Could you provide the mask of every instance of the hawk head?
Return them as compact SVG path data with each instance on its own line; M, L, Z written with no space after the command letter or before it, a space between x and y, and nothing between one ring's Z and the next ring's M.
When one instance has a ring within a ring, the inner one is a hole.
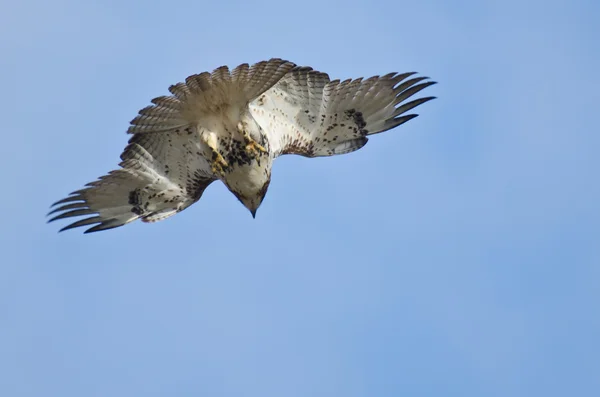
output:
M231 190L231 191L238 199L251 213L254 219L255 218L257 210L263 201L267 191L270 180L270 178L263 186L260 190L253 192L242 192Z
M265 197L271 180L271 172L270 161L265 161L265 167L253 167L249 170L243 170L239 169L249 166L236 167L237 169L228 174L224 180L227 187L250 212L254 218L258 209ZM237 178L238 171L240 175L245 175L245 178Z

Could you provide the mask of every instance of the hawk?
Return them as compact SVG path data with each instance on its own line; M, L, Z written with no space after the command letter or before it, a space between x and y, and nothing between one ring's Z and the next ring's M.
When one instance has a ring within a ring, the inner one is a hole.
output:
M226 66L192 76L168 88L172 95L155 97L131 122L127 132L132 135L121 156L120 167L52 205L54 209L49 214L56 214L49 222L71 217L88 216L64 227L60 231L91 225L84 233L94 232L119 227L139 219L145 222L157 222L182 211L199 200L205 190L213 181L221 180L254 217L268 190L274 160L281 155L292 154L308 157L331 156L353 152L363 147L369 136L392 129L418 116L407 112L435 97L429 96L407 101L423 89L435 83L426 77L415 77L413 73L391 73L366 79L331 80L327 74L280 59L274 58L251 65L244 63L231 70Z

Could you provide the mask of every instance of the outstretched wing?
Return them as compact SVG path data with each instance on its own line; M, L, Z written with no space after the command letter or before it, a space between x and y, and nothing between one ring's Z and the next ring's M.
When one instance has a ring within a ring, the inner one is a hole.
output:
M248 103L269 89L296 65L278 58L274 58L267 61L258 62L250 67L247 63L239 65L231 73L226 65L215 69L212 73L206 72L189 76L184 83L178 83L169 87L172 96L162 96L152 99L152 105L140 110L138 116L132 120L127 133L140 133L173 131L182 130L192 124L198 124L212 131L214 122L223 122L214 118L226 116L232 120L238 120L241 112L246 110Z
M308 157L329 156L347 153L357 150L364 146L368 140L367 136L391 129L417 117L417 114L405 114L410 110L434 98L430 96L408 101L413 95L436 82L428 81L426 77L411 77L414 73L399 74L395 73L363 79L330 81L328 74L315 71L308 67L296 67L282 78L277 84L250 103L251 114L262 127L267 135L271 150L275 156L286 154L296 154Z
M207 186L216 179L208 163L202 153L197 136L186 132L176 133L171 132L162 134L134 134L121 156L120 169L113 171L93 182L87 184L86 188L74 192L68 197L53 204L54 208L49 215L59 213L48 222L71 217L88 216L65 227L60 231L82 226L96 225L86 230L86 233L109 229L121 226L138 219L148 223L162 220L183 210L199 200Z

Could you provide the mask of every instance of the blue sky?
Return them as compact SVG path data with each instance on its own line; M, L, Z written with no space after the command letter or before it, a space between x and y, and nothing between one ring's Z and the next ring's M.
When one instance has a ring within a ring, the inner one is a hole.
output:
M3 141L0 151L3 184L0 283L0 395L7 396L400 396L597 396L600 392L600 212L598 106L600 102L600 5L594 1L324 2L194 2L32 0L0 3L0 76ZM426 92L440 98L419 108L421 116L396 130L374 137L363 150L341 157L317 159L286 157L277 161L270 190L255 220L223 185L212 184L199 203L167 221L151 225L137 224L87 236L78 231L56 234L60 224L44 224L49 204L114 168L127 139L124 130L140 108L190 74L279 56L342 78L415 70L440 82Z

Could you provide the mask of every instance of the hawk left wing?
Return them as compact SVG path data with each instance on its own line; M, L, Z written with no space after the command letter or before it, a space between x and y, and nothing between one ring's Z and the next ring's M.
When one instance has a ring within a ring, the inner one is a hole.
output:
M207 161L202 155L199 141L194 134L168 132L162 133L134 134L121 156L120 169L112 171L98 180L87 184L85 188L74 192L68 197L53 204L55 208L49 214L57 214L49 222L72 217L89 216L64 227L61 231L77 227L93 225L85 233L100 231L122 226L140 218L144 222L156 222L171 216L185 209L200 199L205 189L216 179Z
M429 96L407 101L414 95L429 86L436 83L425 77L411 77L414 73L399 74L395 73L363 79L330 81L328 74L315 71L309 67L296 67L285 75L277 84L250 103L251 114L262 127L268 138L271 150L275 157L285 154L296 154L308 157L329 156L347 153L360 149L368 142L368 136L391 129L417 117L417 114L405 114L410 110L436 97Z

